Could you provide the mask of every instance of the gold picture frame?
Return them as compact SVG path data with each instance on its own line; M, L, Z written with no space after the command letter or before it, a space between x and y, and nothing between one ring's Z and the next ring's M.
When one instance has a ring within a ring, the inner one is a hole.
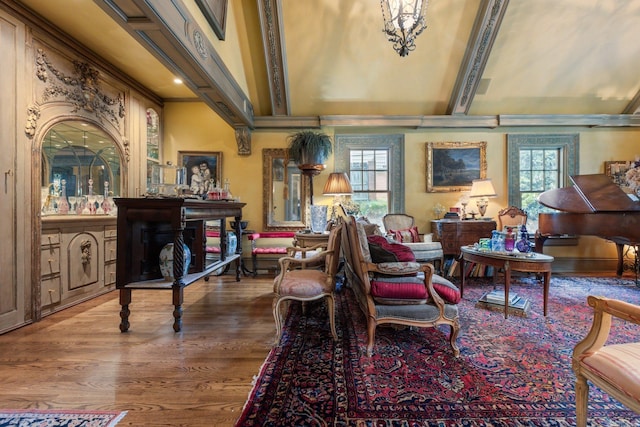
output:
M185 167L186 171L187 184L192 194L203 195L212 189L212 184L222 187L221 179L222 159L222 152L208 152L198 151L194 152L178 151L178 164ZM193 180L196 174L194 167L198 170L197 180ZM213 179L213 184L209 181Z
M426 143L427 185L427 192L450 192L471 190L472 180L486 178L487 165L486 158L486 141L480 142L430 142Z

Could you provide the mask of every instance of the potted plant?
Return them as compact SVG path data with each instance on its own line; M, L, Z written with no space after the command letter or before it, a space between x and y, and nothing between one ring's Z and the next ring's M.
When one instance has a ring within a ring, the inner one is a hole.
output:
M318 165L323 164L332 152L332 142L330 137L325 133L308 130L304 130L291 135L288 138L289 143L288 150L289 158L294 161L297 165Z

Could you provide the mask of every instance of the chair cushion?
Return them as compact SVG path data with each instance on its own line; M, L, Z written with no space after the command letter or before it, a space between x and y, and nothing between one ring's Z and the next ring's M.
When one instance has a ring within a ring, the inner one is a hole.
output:
M302 269L300 270L292 270L287 272L280 286L279 293L275 286L280 278L276 278L274 282L274 291L282 296L290 296L307 298L333 292L333 285L327 279L327 274L322 271L313 269Z
M426 304L428 296L422 277L376 277L371 280L371 294L373 298L377 303L390 305L409 304Z
M432 277L432 282L434 289L443 300L448 303L453 304L458 304L461 299L461 293L457 286L451 282L440 275L434 274Z
M398 262L415 262L415 257L413 251L407 246L402 244L389 242L385 237L376 235L369 235L367 238L370 252L373 263Z
M397 230L389 230L389 232L395 235L395 239L399 242L403 243L410 242L420 242L419 232L416 226L405 229Z
M426 288L424 284L424 277L423 273L419 273L416 277L406 277L376 276L371 281L371 293L375 301L381 304L418 304L425 303L429 296ZM439 275L434 274L432 277L432 282L434 289L443 300L449 304L458 304L461 299L460 291L453 283Z
M638 402L640 402L640 343L629 343L625 344L608 345L593 353L588 353L583 356L581 360L582 369L589 371L594 375L604 379L609 383L614 384L628 396Z

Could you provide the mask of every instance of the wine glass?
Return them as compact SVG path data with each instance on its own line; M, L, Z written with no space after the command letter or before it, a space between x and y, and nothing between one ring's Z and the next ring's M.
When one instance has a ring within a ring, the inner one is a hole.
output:
M95 196L97 204L96 214L103 214L105 213L103 208L104 196L102 195L97 195Z
M70 204L69 210L69 214L76 214L76 204L77 200L76 196L69 196L68 198L69 206Z

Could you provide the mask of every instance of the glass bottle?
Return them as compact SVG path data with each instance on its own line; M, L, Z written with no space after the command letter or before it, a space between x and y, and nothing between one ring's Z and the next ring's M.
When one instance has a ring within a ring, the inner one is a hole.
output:
M507 227L507 232L505 238L504 244L506 252L511 252L514 250L516 238L516 234L513 232L513 228L511 227Z
M66 180L62 178L61 182L61 186L60 197L58 201L58 213L61 214L68 214L69 212L69 204L67 199L66 190Z
M520 238L516 243L516 247L519 252L523 253L527 253L531 251L531 248L529 240L529 235L527 230L526 225L522 224L520 231Z

